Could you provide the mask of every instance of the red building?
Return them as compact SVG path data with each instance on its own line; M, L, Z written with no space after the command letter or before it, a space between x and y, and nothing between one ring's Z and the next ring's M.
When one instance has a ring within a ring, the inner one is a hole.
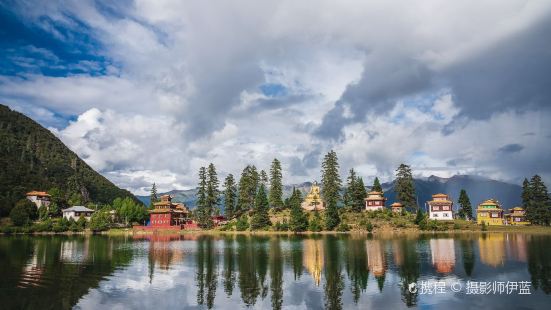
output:
M152 227L165 228L169 228L173 227L180 228L185 224L189 222L190 211L188 209L185 205L181 204L172 203L170 195L163 195L160 202L154 203L154 209L149 211L150 215L150 221L149 226Z

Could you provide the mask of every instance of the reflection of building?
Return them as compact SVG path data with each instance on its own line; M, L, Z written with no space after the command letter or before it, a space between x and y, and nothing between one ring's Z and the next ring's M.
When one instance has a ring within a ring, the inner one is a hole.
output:
M188 217L190 213L188 209L185 205L181 204L172 203L172 197L169 195L163 195L160 202L154 203L154 209L149 211L150 215L150 226L153 227L159 228L175 226L180 227L188 221Z
M383 193L378 191L371 191L365 199L365 207L366 211L369 211L382 210L384 207L386 199L383 195Z
M503 265L504 261L505 251L505 242L503 234L497 233L499 234L495 234L481 235L479 238L479 245L480 259L484 264L489 265L495 267Z
M85 262L88 258L89 238L85 238L83 243L82 239L72 238L67 240L63 240L61 244L60 256L60 260L64 262L74 263Z
M89 221L91 217L91 216L95 211L91 209L87 208L83 206L75 206L62 210L63 216L65 218L69 220L71 218L76 221L82 216L87 220Z
M394 260L394 264L397 266L401 266L404 264L404 260L405 260L401 240L395 239L392 242L393 256Z
M50 204L50 196L47 192L39 191L33 191L26 193L26 198L30 200L32 202L39 208L43 206L48 207Z
M477 209L477 223L480 224L483 222L488 225L503 225L503 210L501 206L497 200L493 199L488 199L479 205Z
M531 223L530 222L526 220L525 210L521 207L515 207L511 209L509 213L505 215L505 223L508 225L528 225Z
M386 269L386 264L384 252L383 244L381 240L366 240L366 246L368 262L368 269L372 272L375 277L380 277L385 275Z
M321 279L322 270L324 265L324 253L322 240L308 239L303 240L303 263L306 269L312 276L317 286L319 286Z
M175 263L183 260L183 250L173 248L171 242L180 239L180 235L176 234L153 234L146 237L150 241L149 248L149 254L150 258L154 264L158 264L159 268L164 270L168 270L170 266Z
M325 209L325 205L322 199L321 200L320 188L316 181L311 187L310 191L305 198L301 206L305 210L309 211L318 210L323 210Z
M507 256L514 260L522 262L527 262L527 251L528 251L526 242L526 238L527 238L525 234L507 234L506 237L507 241L506 246L507 244Z
M432 200L427 202L429 209L429 218L433 220L453 220L453 203L448 195L444 194L432 194Z
M397 202L394 203L390 205L392 212L398 213L402 213L404 209L404 207L401 203Z
M454 239L448 238L444 239L431 239L430 244L432 263L438 273L449 273L453 271L455 264L455 258Z

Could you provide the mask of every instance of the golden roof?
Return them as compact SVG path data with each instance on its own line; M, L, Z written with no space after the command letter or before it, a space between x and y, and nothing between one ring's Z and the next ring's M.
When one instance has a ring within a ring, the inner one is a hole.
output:
M368 192L368 195L383 195L383 192L377 191L372 191Z
M491 205L500 206L499 202L495 199L489 199L483 202L484 203L479 204L479 206L486 205Z
M431 196L434 198L448 198L448 195L446 194L440 193L438 193Z
M524 211L524 208L520 207L515 207L510 210L519 211Z
M403 207L403 205L401 203L397 202L394 203L389 206L394 207Z
M50 197L50 196L47 192L41 191L33 191L26 193L26 196L37 196Z

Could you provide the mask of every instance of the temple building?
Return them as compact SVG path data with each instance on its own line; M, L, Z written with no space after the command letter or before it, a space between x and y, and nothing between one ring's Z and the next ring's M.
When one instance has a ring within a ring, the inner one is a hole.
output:
M391 204L391 211L395 213L402 213L403 209L404 211L404 206L400 203L398 202L394 202L396 203Z
M383 195L383 193L378 191L372 191L367 194L368 196L364 199L365 201L365 210L368 211L382 210L384 208L386 199Z
M172 197L169 195L163 195L160 202L154 203L154 209L149 211L150 215L150 221L149 226L154 227L162 228L166 228L175 227L180 228L189 221L190 212L186 206L182 204L177 204L172 202Z
M51 196L46 192L42 191L32 191L27 193L26 194L26 198L30 200L32 202L38 207L36 208L40 208L43 206L48 207L52 201L50 200Z
M530 222L526 220L526 217L524 208L520 207L515 207L511 209L510 209L508 214L505 215L505 224L508 225L528 225L531 223Z
M497 200L493 199L489 199L478 205L477 212L477 223L482 224L483 222L487 225L497 226L504 225L503 216L503 210L500 204Z
M432 200L427 202L429 209L429 219L434 220L453 220L453 203L448 195L440 193L441 194L436 194L432 195Z
M325 204L323 200L321 199L320 188L316 181L311 187L310 191L305 198L301 206L304 210L310 211L319 210L324 210L325 208Z

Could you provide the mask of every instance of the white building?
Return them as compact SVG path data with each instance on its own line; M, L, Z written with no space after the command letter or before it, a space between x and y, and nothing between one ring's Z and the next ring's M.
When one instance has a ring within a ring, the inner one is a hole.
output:
M444 194L436 194L432 196L432 200L427 202L429 209L429 219L434 220L453 220L453 202L448 195Z
M43 206L48 207L50 204L50 196L47 192L39 191L33 191L26 193L26 197L38 207L36 208L40 208Z
M364 199L365 203L365 210L368 211L372 211L381 210L385 207L385 203L386 199L383 195L383 193L378 191L371 191L367 194L368 196Z
M95 211L91 209L89 209L83 206L75 206L62 210L64 218L68 219L68 220L72 218L76 221L78 220L80 216L84 216L86 220L88 220L89 221L91 216Z

